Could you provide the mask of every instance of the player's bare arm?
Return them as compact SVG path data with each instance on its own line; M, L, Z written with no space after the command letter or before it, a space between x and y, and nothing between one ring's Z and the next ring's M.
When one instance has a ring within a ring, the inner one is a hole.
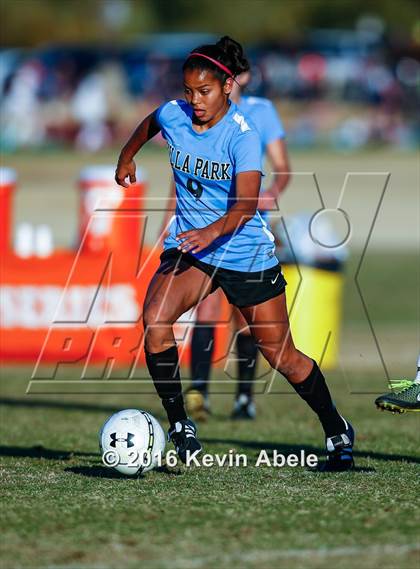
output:
M266 152L273 174L273 180L269 188L265 191L261 193L258 205L258 208L262 210L269 210L276 209L276 200L283 192L291 180L290 165L285 139L276 139L268 144L266 148Z
M156 120L155 111L150 114L139 124L122 150L119 157L115 175L115 179L118 184L124 187L130 186L126 180L128 178L131 184L136 182L136 166L134 161L134 157L144 144L156 135L161 130Z

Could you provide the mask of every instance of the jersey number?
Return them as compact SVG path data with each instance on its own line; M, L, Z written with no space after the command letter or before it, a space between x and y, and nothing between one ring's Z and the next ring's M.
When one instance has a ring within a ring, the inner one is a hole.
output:
M191 178L188 178L187 184L187 188L190 193L197 199L201 198L203 191L203 187L201 183Z

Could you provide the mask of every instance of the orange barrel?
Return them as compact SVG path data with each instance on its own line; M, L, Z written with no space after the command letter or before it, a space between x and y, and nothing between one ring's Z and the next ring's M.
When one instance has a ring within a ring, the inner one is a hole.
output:
M79 244L82 248L82 253L92 253L96 254L111 251L128 253L138 251L144 216L143 208L146 185L142 171L138 169L136 175L138 181L127 188L120 187L114 180L115 166L105 165L103 166L90 166L83 169L80 174L79 181L79 188L81 193L79 221Z
M12 168L0 167L0 256L11 251L11 231L12 205L13 193L16 188L16 183L17 177L16 173Z

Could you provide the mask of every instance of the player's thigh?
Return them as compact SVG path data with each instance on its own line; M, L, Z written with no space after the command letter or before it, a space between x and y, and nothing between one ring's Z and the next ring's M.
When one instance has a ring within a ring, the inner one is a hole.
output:
M162 262L149 284L144 303L143 318L146 324L162 322L163 323L173 323L185 312L194 306L207 296L211 289L211 278L202 271L181 260L177 262L170 260Z
M216 323L220 320L221 308L224 297L224 294L221 288L218 288L212 293L207 296L197 307L197 316L196 321L202 323L206 322L211 323Z
M240 308L240 311L250 327L252 333L261 350L268 359L274 354L289 353L295 351L294 345L290 328L286 302L286 292L255 306L250 307Z

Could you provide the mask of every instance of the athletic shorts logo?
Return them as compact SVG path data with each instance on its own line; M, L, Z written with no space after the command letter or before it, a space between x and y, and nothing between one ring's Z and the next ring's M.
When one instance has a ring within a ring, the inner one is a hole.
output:
M280 273L278 273L275 278L270 281L272 282L270 283L275 284L278 278Z

